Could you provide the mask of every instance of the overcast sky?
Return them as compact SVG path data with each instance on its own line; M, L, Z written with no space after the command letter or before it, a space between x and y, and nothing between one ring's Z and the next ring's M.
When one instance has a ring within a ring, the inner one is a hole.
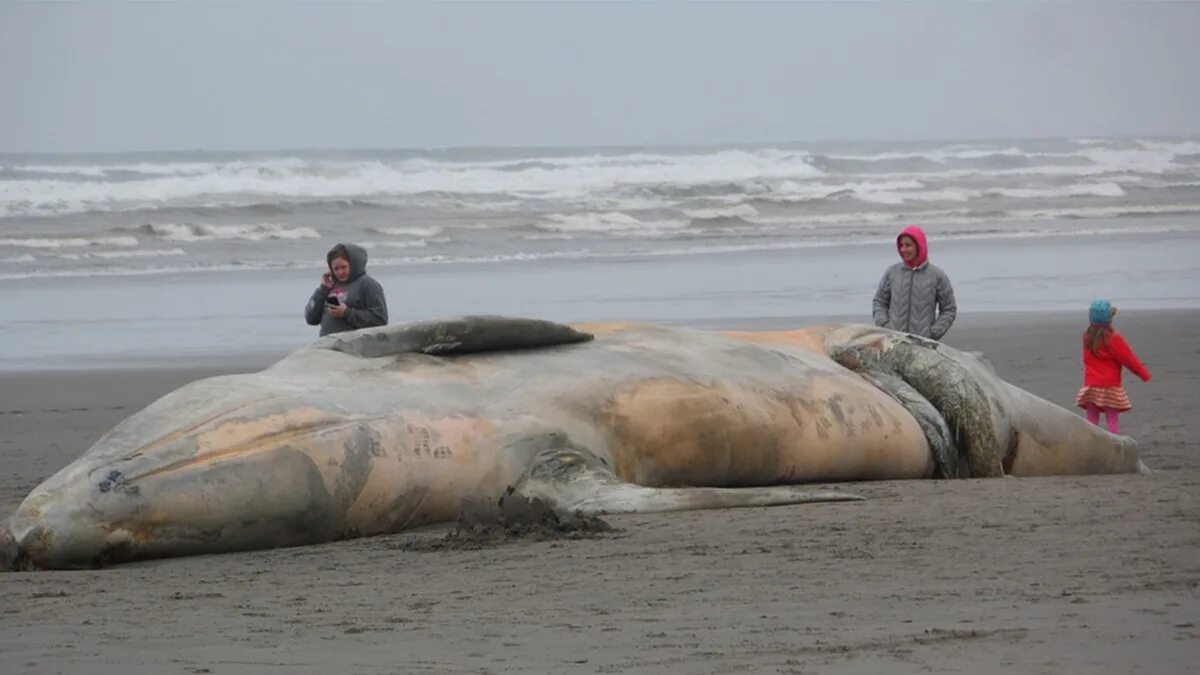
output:
M800 4L704 3L412 4L145 4L108 6L0 3L0 151L74 151L699 143L850 139L891 140L1107 135L1194 134L1200 131L1200 3Z

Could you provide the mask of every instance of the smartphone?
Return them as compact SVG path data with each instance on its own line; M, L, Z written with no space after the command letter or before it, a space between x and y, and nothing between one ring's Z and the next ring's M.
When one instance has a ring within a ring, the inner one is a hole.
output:
M339 305L340 303L338 296L332 295L328 295L325 299L326 304L331 305Z

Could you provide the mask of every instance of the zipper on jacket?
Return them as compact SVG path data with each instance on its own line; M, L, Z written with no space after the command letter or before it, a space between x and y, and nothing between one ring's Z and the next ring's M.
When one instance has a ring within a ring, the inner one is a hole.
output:
M906 270L909 275L909 290L907 306L908 312L905 331L911 333L912 303L912 290L914 283L914 274L915 270L911 269Z

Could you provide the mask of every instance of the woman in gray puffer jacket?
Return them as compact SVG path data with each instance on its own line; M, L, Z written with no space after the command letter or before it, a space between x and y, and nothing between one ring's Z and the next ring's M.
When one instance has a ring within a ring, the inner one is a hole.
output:
M904 229L897 237L897 247L902 261L886 269L873 299L873 318L877 326L905 332L937 340L942 338L955 320L957 311L952 285L944 271L928 261L928 250L925 233L919 227L911 226Z

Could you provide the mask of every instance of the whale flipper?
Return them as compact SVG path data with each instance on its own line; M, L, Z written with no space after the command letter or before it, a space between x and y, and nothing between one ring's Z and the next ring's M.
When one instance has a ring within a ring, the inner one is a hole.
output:
M851 493L829 490L813 490L791 485L759 487L726 488L706 487L669 488L639 486L620 480L594 452L565 443L558 447L545 449L535 456L529 468L512 488L513 493L532 499L541 499L559 511L597 515L623 513L647 513L691 510L770 506L820 502L863 501L863 497Z
M463 317L412 322L364 329L325 336L314 343L313 348L329 349L365 358L372 358L411 353L434 355L449 355L536 348L589 341L593 339L592 335L559 323L543 320L486 315L473 315Z

